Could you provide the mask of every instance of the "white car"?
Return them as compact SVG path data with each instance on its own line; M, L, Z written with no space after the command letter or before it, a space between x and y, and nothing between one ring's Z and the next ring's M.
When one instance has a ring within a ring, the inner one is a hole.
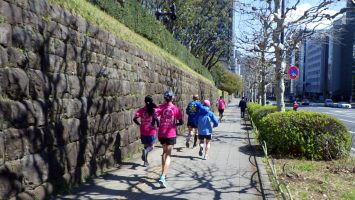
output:
M347 102L338 102L337 106L338 104L338 108L352 108L351 104L350 104Z
M332 99L326 99L325 102L325 106L328 107L333 107L333 103Z

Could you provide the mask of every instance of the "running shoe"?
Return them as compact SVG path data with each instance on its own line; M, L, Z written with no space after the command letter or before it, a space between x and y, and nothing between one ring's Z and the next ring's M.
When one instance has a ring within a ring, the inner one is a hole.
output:
M144 161L144 166L147 167L149 166L149 162L148 161Z
M203 160L207 160L208 158L208 156L206 154L203 158Z
M166 185L166 181L164 176L161 176L159 180L160 185L162 188L166 188L167 186Z

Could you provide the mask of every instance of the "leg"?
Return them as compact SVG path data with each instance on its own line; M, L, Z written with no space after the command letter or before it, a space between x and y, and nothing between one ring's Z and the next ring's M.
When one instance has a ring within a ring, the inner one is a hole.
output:
M162 161L162 175L163 173L166 159L166 154L165 150L167 145L165 144L163 144L163 148Z
M197 128L194 128L194 142L193 147L196 147L197 145L198 134L197 133Z
M171 152L173 148L173 145L169 145L165 144L163 146L162 164L162 173L160 177L159 182L162 185L160 186L166 188L166 183L165 178L170 166L171 160Z
M206 139L205 154L204 159L206 160L208 157L208 152L210 148L211 142L211 140L210 139Z
M192 132L193 130L191 126L188 126L188 134L186 138L186 148L189 148L189 142L192 135Z
M203 154L203 150L204 138L200 138L202 137L198 138L200 139L200 143L199 144L200 147L199 152L199 156L202 156Z

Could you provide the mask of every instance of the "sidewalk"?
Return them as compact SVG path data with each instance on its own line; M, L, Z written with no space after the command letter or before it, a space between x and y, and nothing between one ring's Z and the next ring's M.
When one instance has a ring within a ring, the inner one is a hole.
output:
M198 154L198 148L192 149L185 148L185 142L184 137L178 137L177 143L174 148L171 167L167 175L167 181L168 187L164 189L159 187L158 179L161 172L161 156L162 150L160 144L156 146L155 150L149 154L150 166L145 168L142 161L138 157L122 164L119 169L115 169L96 179L79 187L74 189L70 195L52 198L54 199L135 199L144 200L191 199L210 200L263 199L260 187L257 169L254 162L254 156L252 156L246 131L241 127L244 123L240 117L240 112L236 105L237 100L234 100L225 111L224 119L218 128L214 129L214 134L208 160L203 160Z

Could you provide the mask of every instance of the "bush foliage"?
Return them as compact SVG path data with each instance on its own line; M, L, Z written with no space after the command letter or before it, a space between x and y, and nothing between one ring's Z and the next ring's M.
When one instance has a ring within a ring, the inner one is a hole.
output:
M284 155L289 155L303 157L310 159L323 160L337 159L348 155L351 147L351 137L345 125L335 118L321 113L307 112L301 111L303 112L280 112L272 113L262 118L259 124L259 141L265 141L267 145L269 152Z
M115 18L129 28L139 34L151 41L179 59L191 68L208 79L213 80L211 73L202 65L200 60L195 57L189 52L187 48L174 38L171 33L150 14L140 5L139 1L135 0L126 0L123 5L119 4L116 0L91 0L91 2Z

